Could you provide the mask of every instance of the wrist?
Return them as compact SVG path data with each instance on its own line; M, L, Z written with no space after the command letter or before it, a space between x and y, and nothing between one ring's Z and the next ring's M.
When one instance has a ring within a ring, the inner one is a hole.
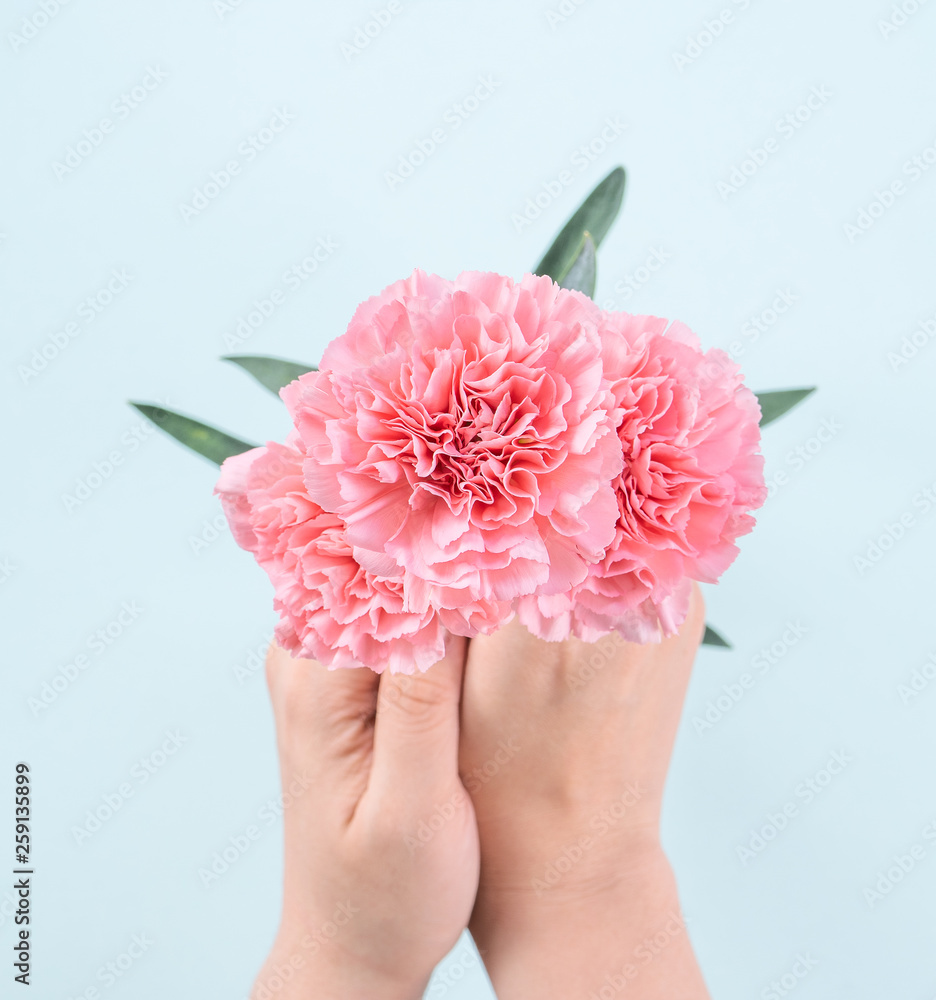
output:
M651 815L638 824L630 817L628 825L565 818L564 822L548 816L505 830L503 820L489 832L484 817L480 819L482 854L478 899L493 907L534 914L583 899L613 899L616 889L634 883L645 883L648 877L660 877L669 870L660 842L658 824Z
M383 1000L422 1000L431 975L431 969L421 976L409 972L375 969L352 954L341 950L333 944L326 951L311 935L294 932L284 934L282 930L253 986L251 1000L341 1000L371 1000L378 996Z
M516 924L547 928L564 924L561 914L580 909L586 922L599 922L628 905L637 897L675 888L672 870L658 839L649 832L646 837L630 839L626 844L616 844L614 851L599 858L589 857L585 848L577 848L573 841L557 851L554 844L548 862L545 853L522 874L501 875L483 863L476 903L472 916L472 932L476 924Z
M632 1000L656 1000L660 996L678 995L686 1000L703 1000L708 996L694 956L681 912L674 875L660 846L630 860L612 877L568 886L558 894L480 889L470 928L499 1000L521 1000L532 995L541 1000L563 1000L570 996L598 996L609 982L616 992L625 985Z

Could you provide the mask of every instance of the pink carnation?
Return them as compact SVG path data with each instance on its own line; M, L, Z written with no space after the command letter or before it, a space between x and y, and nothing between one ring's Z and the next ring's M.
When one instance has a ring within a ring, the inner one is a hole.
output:
M418 271L360 306L345 333L326 348L320 371L304 375L281 391L295 426L288 439L226 460L217 488L237 542L253 553L275 586L279 642L291 651L329 664L405 672L426 669L443 656L446 630L468 636L491 632L516 613L533 633L553 641L573 635L591 642L615 629L632 642L656 641L677 631L687 614L691 579L714 583L737 555L735 540L754 526L749 512L765 500L757 398L744 387L738 367L720 350L704 354L689 328L659 318L603 312L585 295L559 289L550 279L527 275L518 283L494 274L464 273L452 282Z
M438 607L448 629L468 636L493 629L513 615L512 604L521 595L559 596L582 584L614 538L618 506L612 483L622 472L621 445L616 434L615 399L603 374L597 308L584 295L559 289L549 278L526 275L519 284L499 275L468 272L451 281L418 271L359 306L345 334L327 346L319 372L304 375L281 391L307 453L302 475L310 498L346 523L347 540L360 564L377 577L405 579L405 607Z
M755 395L743 385L739 368L721 351L701 352L697 338L686 326L654 317L604 312L601 325L603 360L620 414L617 431L624 453L624 471L614 480L618 509L615 537L603 557L591 567L587 579L564 594L524 597L517 609L528 629L546 639L562 639L571 633L589 642L616 629L630 642L656 641L677 631L687 614L690 579L713 583L737 556L736 538L750 531L755 521L747 512L760 506L766 497L759 431L760 410Z
M275 587L274 605L281 618L276 630L277 642L295 655L315 658L334 667L367 666L377 671L412 673L415 669L424 670L443 657L445 632L439 615L426 604L418 610L404 607L402 580L380 579L362 568L355 559L340 518L325 511L309 497L302 479L303 454L293 433L285 444L271 443L225 460L216 489L238 545L253 553Z

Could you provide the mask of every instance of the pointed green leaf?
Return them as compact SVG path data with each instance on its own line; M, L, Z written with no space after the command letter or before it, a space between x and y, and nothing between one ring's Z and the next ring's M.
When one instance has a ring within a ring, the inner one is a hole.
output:
M129 401L132 406L149 419L160 429L203 457L220 466L226 458L249 450L256 446L238 439L221 431L182 415L151 404Z
M777 419L815 391L816 387L756 393L762 412L759 426L763 427Z
M596 281L596 246L590 233L586 232L583 237L578 252L566 273L557 279L561 287L582 292L590 298L594 297Z
M226 356L221 359L237 364L250 374L267 389L278 395L280 389L296 379L301 375L318 369L312 366L272 357L260 356Z
M717 632L706 624L704 635L701 644L731 649L731 645Z
M557 275L567 274L579 252L584 234L590 233L596 247L600 245L617 215L623 199L626 177L624 168L619 166L614 169L598 184L568 221L534 270L536 274L549 276L558 281Z

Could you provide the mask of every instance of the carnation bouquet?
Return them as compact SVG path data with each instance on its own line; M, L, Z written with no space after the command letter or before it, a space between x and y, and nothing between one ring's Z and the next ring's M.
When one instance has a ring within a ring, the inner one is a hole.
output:
M141 402L132 404L177 440L222 467L216 491L238 545L252 553L274 584L278 642L297 656L309 656L331 666L409 672L426 670L442 657L447 632L469 637L491 632L516 616L534 635L555 642L573 636L591 642L616 630L629 642L654 642L677 631L687 613L691 580L714 583L737 556L736 538L750 531L766 495L759 430L812 392L808 388L755 394L745 386L738 366L721 350L702 351L697 337L682 322L600 309L595 303L596 251L621 207L626 176L619 166L601 182L569 220L533 272L516 280L488 272L465 272L450 280L418 270L359 305L345 332L326 347L318 367L268 357L228 356L283 400L294 426L285 440L258 447L180 414ZM728 645L708 627L705 642Z

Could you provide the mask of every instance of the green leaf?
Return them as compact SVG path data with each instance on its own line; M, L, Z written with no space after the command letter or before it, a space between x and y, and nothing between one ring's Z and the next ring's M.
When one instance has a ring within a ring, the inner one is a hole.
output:
M762 412L759 426L763 427L774 421L791 409L815 391L816 387L756 393Z
M187 447L219 466L226 458L249 450L256 446L245 442L214 428L182 415L151 404L129 401L132 406L149 419L160 429Z
M224 356L221 360L227 361L237 364L250 374L267 389L278 395L280 389L296 379L301 375L318 369L312 366L272 357L260 356Z
M596 247L590 232L585 232L579 249L568 270L558 281L560 287L582 292L590 298L594 297L596 281Z
M585 232L590 233L596 247L600 245L610 228L620 209L624 193L626 176L623 167L617 166L598 184L568 221L533 271L539 275L547 275L558 282L558 276L567 274L579 253Z
M717 632L706 624L704 635L701 644L731 649L731 645Z

